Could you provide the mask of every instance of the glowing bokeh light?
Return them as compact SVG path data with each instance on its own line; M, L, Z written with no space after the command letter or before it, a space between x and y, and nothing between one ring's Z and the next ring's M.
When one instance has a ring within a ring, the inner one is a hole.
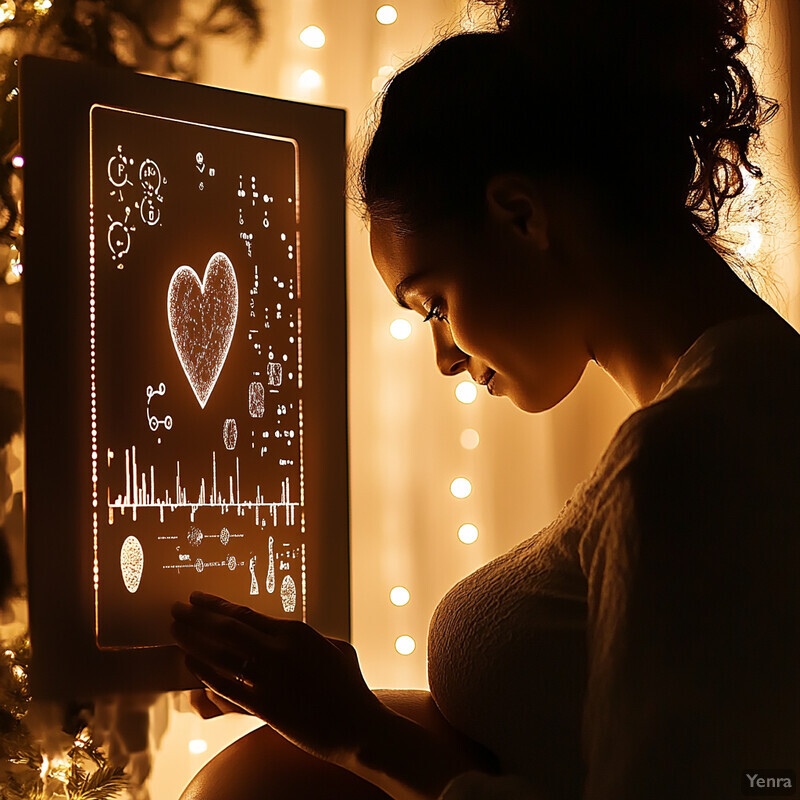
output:
M410 635L400 635L395 642L395 648L398 653L402 655L409 655L414 652L416 645L415 641Z
M385 4L377 9L376 16L378 22L384 25L389 25L394 23L398 17L398 13L395 7L389 4Z
M202 739L194 739L189 741L188 746L189 751L193 754L201 754L207 751L208 745L206 741Z
M3 0L0 4L0 24L12 21L16 14L16 3L12 0Z
M460 526L458 530L458 537L461 542L465 544L472 544L478 539L478 529L474 524L466 523Z
M16 168L20 168L24 166L24 159L21 155L17 155L12 158L12 166Z
M737 253L743 258L748 259L754 258L758 253L763 242L763 236L760 224L758 221L747 223L747 238L744 244L737 249Z
M315 25L310 25L303 29L299 35L300 41L309 48L318 49L324 46L326 39L325 35L322 29Z
M299 87L303 89L312 89L320 87L322 84L322 76L315 70L311 69L307 69L299 76L298 83Z
M461 403L468 404L473 403L477 397L477 387L472 381L462 381L456 385L455 392L456 397Z
M390 333L392 337L398 340L404 340L408 338L412 331L412 327L409 321L405 319L395 319L390 326Z
M454 497L461 499L468 497L471 494L472 486L469 480L463 477L458 477L453 480L450 485L450 491Z
M23 265L21 261L21 255L18 249L15 245L11 245L9 249L9 262L10 268L5 277L8 285L19 281L23 273Z
M407 588L400 586L394 586L390 592L390 599L392 604L396 606L405 606L410 600L410 593Z
M468 428L463 430L460 436L460 443L463 448L469 450L475 449L480 444L480 437L477 431L471 428Z

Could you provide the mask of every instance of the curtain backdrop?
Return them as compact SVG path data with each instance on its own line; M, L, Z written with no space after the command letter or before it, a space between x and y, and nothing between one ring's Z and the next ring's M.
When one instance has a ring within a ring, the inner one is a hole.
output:
M631 411L631 404L599 370L589 370L579 390L548 414L529 416L481 390L473 404L462 404L453 392L461 378L444 378L436 371L429 331L418 316L397 308L371 264L365 227L352 209L348 221L350 451L352 520L353 635L368 680L373 686L426 687L425 645L428 621L439 599L458 580L542 527L554 516L577 482L586 477L619 422ZM394 25L379 25L374 12L381 3L356 0L336 4L313 0L264 3L268 36L249 62L230 45L209 47L203 80L239 90L346 107L350 140L357 147L367 113L387 74L429 45L441 31L460 27L464 4L455 0L406 0L394 3L399 15ZM314 51L301 43L297 34L311 23L322 28L327 39L323 48ZM458 500L448 491L452 479L463 476L472 481L472 495ZM476 543L464 545L456 534L462 523L474 523L480 532ZM412 333L406 340L395 340L389 326L397 318L410 320ZM392 586L406 586L411 599L405 607L395 607L388 597ZM417 646L411 655L400 655L394 647L400 635L411 635ZM464 449L459 440L467 427L478 432L480 443L474 450ZM299 77L310 68L320 74L321 86L302 89Z
M436 372L428 332L415 315L397 309L371 264L365 227L352 210L348 219L350 458L352 525L353 635L367 680L374 687L426 687L425 645L428 621L439 599L456 581L548 523L579 481L586 477L620 422L633 410L631 404L598 368L588 369L578 389L551 412L528 416L482 391L474 403L463 404L453 395L458 379L445 379ZM347 108L350 141L357 142L367 113L386 76L443 32L463 24L462 0L396 0L398 20L385 26L376 21L377 0L264 0L267 38L249 59L232 43L216 42L207 46L201 81L233 89ZM782 284L783 297L774 303L796 326L800 320L797 212L798 149L791 131L799 129L800 0L768 0L766 13L754 28L760 44L752 54L762 73L763 91L781 101L783 110L765 135L768 157L763 167L781 189L771 219L755 231L745 228L747 253L756 262L770 252L767 262ZM152 796L166 798L181 779L173 775L182 763L190 773L227 740L249 727L243 720L202 722L188 715L173 715L153 773ZM308 25L319 25L327 36L325 46L315 51L300 43L298 34ZM472 495L460 501L449 494L450 481L460 475L472 482ZM210 750L200 759L186 755L186 738L208 738ZM411 336L401 341L390 336L390 323L399 317L411 321ZM462 544L456 533L462 523L474 523L480 532L475 544ZM394 585L408 588L411 600L403 607L391 605L389 593ZM412 636L417 648L409 656L397 653L394 642L400 635ZM480 445L468 451L460 439L466 428L479 432ZM310 68L320 76L320 86L302 88L300 78Z
M365 227L355 212L349 214L348 248L353 608L353 636L369 681L380 686L425 686L425 643L428 620L439 599L455 581L542 527L554 516L577 482L585 478L617 426L633 407L600 369L589 369L578 389L555 409L542 415L524 415L505 401L480 393L473 404L459 403L453 392L458 379L445 379L436 372L427 330L414 315L396 308L371 264ZM386 75L430 44L437 35L465 24L462 0L397 0L398 19L393 25L379 25L374 14L379 2L356 0L333 4L319 0L265 1L267 38L248 61L231 43L211 43L202 77L205 82L258 93L347 108L349 138L357 147L368 111ZM766 258L784 296L774 303L796 325L800 317L796 217L786 209L796 203L797 158L790 131L798 118L790 99L799 89L790 83L792 54L798 65L799 0L771 0L753 28L760 44L751 54L765 93L782 102L782 112L766 132L766 174L779 183L781 204L770 208L753 261ZM316 51L300 43L299 32L311 23L323 28L326 44ZM450 481L457 476L467 477L474 487L471 496L460 501L449 494ZM390 336L389 325L396 318L408 318L413 328L408 339L399 341ZM465 522L475 523L480 533L475 544L461 544L456 531ZM389 602L389 590L397 584L409 589L411 601L400 609ZM394 651L395 638L406 633L418 643L414 654L403 656ZM477 430L481 443L473 450L464 450L459 439L464 428ZM300 75L313 68L322 80L317 87L301 88Z

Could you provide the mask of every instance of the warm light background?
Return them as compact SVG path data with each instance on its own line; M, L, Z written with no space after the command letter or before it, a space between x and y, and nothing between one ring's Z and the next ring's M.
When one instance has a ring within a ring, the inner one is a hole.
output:
M429 335L418 316L397 309L371 264L365 227L352 210L348 228L349 376L350 408L350 467L352 523L352 632L366 678L372 687L426 687L425 643L428 621L439 599L456 581L548 523L579 481L586 477L619 423L633 410L631 404L598 368L588 369L578 389L551 412L528 416L481 390L472 404L461 403L454 393L461 378L444 379L435 369ZM249 60L230 42L213 42L207 48L201 82L255 93L347 108L350 141L357 137L369 109L386 76L433 41L436 34L465 24L463 0L397 0L398 21L388 26L377 22L375 0L264 0L267 38ZM762 159L774 182L773 217L760 225L741 228L748 254L757 260L766 249L779 252L770 264L782 283L780 308L796 325L800 319L796 217L796 164L791 146L791 115L787 106L768 133L770 159ZM167 727L155 758L151 787L153 798L176 798L190 777L212 755L255 724L251 719L229 718L205 722L189 714L168 714L163 704L153 715L154 734ZM789 88L788 16L791 0L771 0L768 19L759 23L758 37L766 46L754 55L768 53L762 90L787 104ZM299 34L308 25L318 25L327 37L324 46L314 50L301 42ZM455 477L468 477L473 491L466 499L456 499L448 488ZM392 337L389 327L397 318L410 321L410 335L402 341ZM476 525L479 536L473 544L461 543L457 531L464 522ZM402 608L392 604L389 593L394 586L406 587L411 599ZM398 654L394 644L399 636L412 636L417 648L409 655ZM473 450L461 445L464 429L476 430L481 441ZM197 755L188 752L189 739L207 741L208 750Z

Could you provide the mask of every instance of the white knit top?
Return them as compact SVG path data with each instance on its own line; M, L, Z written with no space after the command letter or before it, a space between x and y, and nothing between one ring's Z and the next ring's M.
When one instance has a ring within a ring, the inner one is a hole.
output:
M496 753L504 777L468 773L453 780L441 796L446 800L535 798L539 800L702 800L740 797L744 770L792 767L800 776L800 336L775 313L726 322L707 330L680 359L655 399L624 421L590 478L579 485L552 524L460 582L444 597L432 619L429 637L429 681L434 700L451 724Z

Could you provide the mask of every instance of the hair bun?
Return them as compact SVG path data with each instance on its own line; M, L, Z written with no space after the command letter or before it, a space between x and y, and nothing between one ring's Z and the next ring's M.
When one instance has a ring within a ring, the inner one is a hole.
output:
M614 119L636 155L637 141L659 151L690 140L694 158L694 174L689 176L686 206L694 214L697 227L707 236L718 229L720 207L743 190L742 168L761 178L761 171L749 158L749 148L754 137L777 110L777 103L758 94L752 75L740 57L746 45L748 10L747 0L674 0L667 5L642 2L608 4L587 0L481 0L495 7L498 28L513 38L527 51L538 74L560 84L573 98L607 120Z

